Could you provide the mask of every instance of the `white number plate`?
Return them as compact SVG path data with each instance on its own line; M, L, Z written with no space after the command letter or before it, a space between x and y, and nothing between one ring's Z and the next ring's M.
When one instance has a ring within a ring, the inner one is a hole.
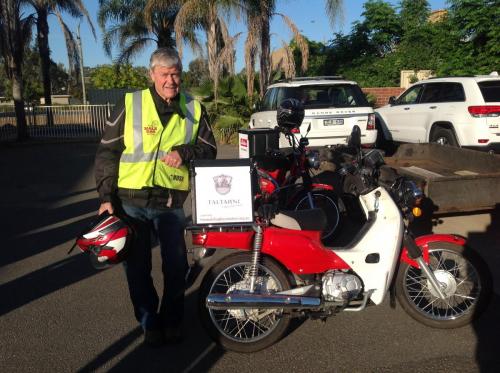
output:
M323 124L324 122L324 126L339 125L343 125L344 123L344 119L340 118L341 119L324 119Z

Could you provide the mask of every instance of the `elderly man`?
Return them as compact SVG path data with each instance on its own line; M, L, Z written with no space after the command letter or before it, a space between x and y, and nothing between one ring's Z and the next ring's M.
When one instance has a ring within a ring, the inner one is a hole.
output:
M185 219L182 207L188 193L189 185L188 165L191 160L200 158L211 159L216 157L216 145L205 109L200 103L181 91L181 80L182 64L176 50L161 47L153 53L150 59L150 76L154 84L148 89L126 94L123 102L118 104L108 121L96 155L95 172L97 187L101 202L99 214L106 211L111 214L118 212L124 213L133 221L136 232L134 243L125 262L125 271L135 315L144 330L144 341L147 345L156 346L166 343L176 343L181 341L181 326L184 308L184 292L187 263L183 230L185 226ZM162 261L163 283L163 294L160 302L151 275L151 258L152 238L159 241Z

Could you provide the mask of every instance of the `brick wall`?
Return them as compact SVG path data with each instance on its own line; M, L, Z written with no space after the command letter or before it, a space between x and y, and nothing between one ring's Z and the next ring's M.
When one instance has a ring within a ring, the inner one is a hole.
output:
M399 96L404 90L404 88L396 87L371 87L369 88L364 88L362 89L365 94L371 94L375 96L376 100L375 107L379 107L387 104L390 96Z

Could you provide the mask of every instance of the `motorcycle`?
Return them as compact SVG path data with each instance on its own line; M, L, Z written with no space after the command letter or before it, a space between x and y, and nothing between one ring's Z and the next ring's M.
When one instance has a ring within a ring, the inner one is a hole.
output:
M345 207L337 192L332 185L322 182L312 175L311 170L318 170L320 165L319 152L315 150L308 150L307 147L309 143L307 138L310 128L308 128L307 133L298 140L289 128L281 126L276 128L277 133L282 132L289 141L292 150L287 156L278 150L271 150L262 156L255 156L253 159L257 176L257 183L259 192L256 196L256 207L272 203L276 203L285 209L294 210L301 210L315 208L321 208L326 215L327 223L321 234L321 238L324 243L331 241L335 232L341 226L341 213L345 211Z
M206 229L192 232L193 244L210 249L226 248L237 251L216 262L206 273L199 290L199 311L202 322L211 337L226 349L241 352L253 352L269 347L286 335L293 317L307 317L325 320L339 312L360 312L370 305L380 305L388 293L393 293L405 311L417 321L435 328L456 328L468 324L485 309L491 293L491 276L486 265L476 253L467 247L464 237L447 234L432 234L414 238L408 223L420 212L418 205L423 193L412 181L397 174L384 164L383 157L375 150L365 153L361 152L359 127L353 131L347 148L356 150L347 155L340 171L344 176L344 190L356 196L364 222L346 246L330 247L322 245L320 233L326 222L321 209L294 211L263 209L250 229Z

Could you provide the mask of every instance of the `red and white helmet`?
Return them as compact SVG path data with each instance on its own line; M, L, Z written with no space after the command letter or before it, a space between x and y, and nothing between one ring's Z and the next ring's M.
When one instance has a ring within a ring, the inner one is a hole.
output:
M133 238L133 229L123 220L114 215L102 214L89 230L77 237L76 244L83 252L89 253L91 262L94 267L98 269L102 269L123 261L129 248Z

